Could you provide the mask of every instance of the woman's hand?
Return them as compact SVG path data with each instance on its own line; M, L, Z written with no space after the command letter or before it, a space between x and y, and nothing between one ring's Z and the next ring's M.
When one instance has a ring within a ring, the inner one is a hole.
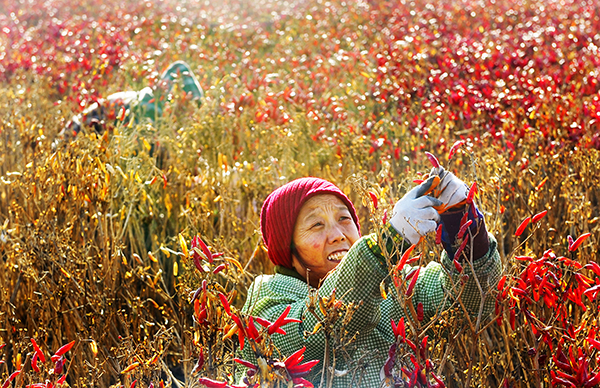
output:
M444 211L453 208L465 205L469 189L469 188L463 181L456 177L453 173L446 171L441 167L437 167L431 171L430 176L438 175L440 179L439 185L434 189L434 196L442 202Z
M390 220L391 225L412 244L418 243L422 237L433 231L435 231L440 220L440 216L434 207L442 206L443 202L436 198L424 194L431 192L440 181L438 175L432 175L425 181L411 190L401 199L397 202L394 208L394 214Z

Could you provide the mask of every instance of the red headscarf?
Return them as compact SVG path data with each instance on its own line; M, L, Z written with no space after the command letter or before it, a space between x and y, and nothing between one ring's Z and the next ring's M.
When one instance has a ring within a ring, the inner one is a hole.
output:
M331 194L337 196L347 207L360 233L360 227L356 211L351 201L337 186L323 179L312 177L307 177L295 180L288 183L272 192L264 201L261 211L261 229L264 242L268 249L268 255L273 264L293 269L291 248L293 233L297 217L303 204L313 196L323 194Z

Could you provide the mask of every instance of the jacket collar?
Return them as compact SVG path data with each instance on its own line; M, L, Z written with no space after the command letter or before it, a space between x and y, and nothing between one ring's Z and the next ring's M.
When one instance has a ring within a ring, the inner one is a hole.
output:
M292 269L278 265L277 264L274 268L274 273L292 277L300 280L306 283L306 279L301 276L296 270L292 268Z

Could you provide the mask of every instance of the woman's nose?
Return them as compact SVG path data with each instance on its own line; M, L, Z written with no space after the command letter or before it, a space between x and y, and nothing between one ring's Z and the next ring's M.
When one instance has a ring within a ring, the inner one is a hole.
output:
M330 230L328 238L330 243L335 243L340 241L344 241L346 238L345 234L342 228L337 225L331 227Z

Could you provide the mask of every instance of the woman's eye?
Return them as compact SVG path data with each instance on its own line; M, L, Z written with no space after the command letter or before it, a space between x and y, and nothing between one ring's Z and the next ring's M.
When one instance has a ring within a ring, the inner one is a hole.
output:
M318 227L324 225L320 222L316 222L318 223L313 224L311 228L313 228Z

